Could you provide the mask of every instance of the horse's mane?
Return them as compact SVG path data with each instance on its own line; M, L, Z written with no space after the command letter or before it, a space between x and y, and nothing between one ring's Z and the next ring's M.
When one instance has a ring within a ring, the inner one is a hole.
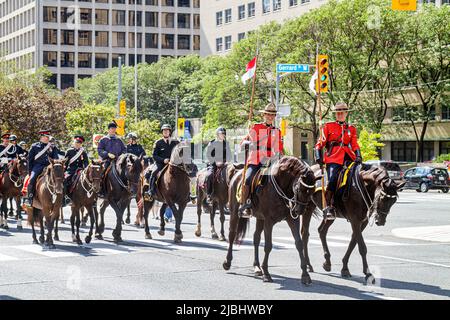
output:
M364 180L369 180L374 181L375 185L379 185L383 180L389 179L389 176L386 169L376 166L363 165L361 169L361 173Z
M279 160L278 165L279 171L282 173L286 172L294 176L304 175L305 174L309 171L309 167L302 161L297 158L290 156L284 156Z

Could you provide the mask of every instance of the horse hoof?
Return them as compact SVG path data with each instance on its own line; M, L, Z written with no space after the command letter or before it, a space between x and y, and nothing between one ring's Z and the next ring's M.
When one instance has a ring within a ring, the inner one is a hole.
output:
M39 240L40 244L44 244L45 240L44 241L44 237L40 237Z
M44 245L50 250L52 250L56 249L56 248L55 244L51 243L53 244L48 244Z
M176 243L180 243L182 242L182 238L183 238L182 234L175 234L174 238L174 242Z
M267 283L273 282L273 281L270 275L268 274L263 274L263 282L269 282Z
M195 231L195 236L197 237L201 237L201 231Z
M313 273L314 273L314 270L312 266L310 265L308 265L307 268L308 272Z
M223 264L224 271L225 270L229 271L228 270L230 269L231 265L231 263L228 263L226 260Z
M122 243L123 241L124 240L120 237L115 237L114 240L115 243Z
M125 220L126 224L130 224L130 218L128 218Z
M165 231L163 230L159 230L158 233L160 236L164 236L165 235Z
M218 233L213 232L215 233L212 233L211 237L213 238L211 239L218 240L219 238L217 234Z
M221 235L219 239L219 241L226 241L226 237L222 235Z
M331 270L331 264L324 263L323 265L323 269L328 272L332 271Z
M254 275L258 277L262 276L263 275L262 270L258 267L255 266L254 271Z
M302 284L308 286L312 284L312 281L309 275L303 275L301 278L301 280Z
M65 220L61 220L60 223L61 224L65 224Z
M23 227L22 226L18 226L17 229L18 230L23 230Z
M140 226L140 224L136 222L135 221L134 226L137 228L141 227Z
M91 237L87 236L85 238L85 243L88 244L91 242Z
M7 225L5 225L4 228L5 230L9 230L9 226Z
M374 285L376 281L374 276L371 274L367 274L365 277L365 284L368 285Z
M341 270L341 276L344 278L350 278L351 276L351 274L348 269L345 269Z
M59 241L60 240L58 235L55 235L54 238L55 241Z
M99 240L103 240L103 236L99 234L94 236L96 237L95 238Z
M88 225L84 222L82 222L81 225L81 227L85 227Z
M35 244L39 244L39 243L35 238L32 243Z
M145 235L145 239L152 239L152 237L150 233L148 233Z

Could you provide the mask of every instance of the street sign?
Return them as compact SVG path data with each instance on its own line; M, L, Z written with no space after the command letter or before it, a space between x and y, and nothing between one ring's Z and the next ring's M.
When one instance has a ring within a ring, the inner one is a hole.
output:
M126 102L125 100L121 100L120 103L120 108L119 112L120 116L126 116Z
M417 9L417 0L392 0L392 8L393 10L406 11L416 11Z
M115 119L115 123L116 122L118 127L117 128L117 134L120 136L124 136L125 134L125 119L121 118L117 119Z
M184 137L185 131L185 118L178 118L178 128L177 132L179 137Z
M289 105L279 105L278 108L278 116L281 117L289 117L291 114L291 106Z
M277 64L277 72L280 73L282 72L287 73L309 73L309 65L307 64Z

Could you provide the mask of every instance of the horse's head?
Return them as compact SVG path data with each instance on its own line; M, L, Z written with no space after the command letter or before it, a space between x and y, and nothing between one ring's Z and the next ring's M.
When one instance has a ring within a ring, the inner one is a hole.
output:
M24 178L28 173L28 161L26 157L22 156L18 156L17 161L17 169L20 176Z
M132 154L124 154L120 159L120 165L123 172L128 182L128 190L132 197L134 197L137 195L139 180L140 182L140 176L143 169L143 156L138 157Z
M92 185L93 190L95 193L99 193L101 189L101 182L103 171L103 169L101 161L98 161L92 160L90 165L88 166L87 171L87 177L90 182Z
M316 176L311 168L304 162L302 162L304 166L303 170L294 184L293 189L294 187L294 193L295 199L297 204L295 208L295 212L298 216L304 214L307 207L312 198L315 191L315 182L321 178L321 176Z
M54 185L54 189L57 195L58 194L62 194L63 192L64 171L64 167L66 162L66 159L60 160L55 160L50 158L49 160L50 164L48 167L48 174L52 184Z
M193 163L191 155L191 146L183 143L179 143L173 150L171 156L170 162L171 164L181 168L191 177L195 177L198 171L198 167Z

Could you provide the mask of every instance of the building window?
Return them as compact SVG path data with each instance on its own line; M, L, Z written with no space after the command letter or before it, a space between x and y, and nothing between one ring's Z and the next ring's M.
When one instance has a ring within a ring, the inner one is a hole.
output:
M108 3L108 0L95 0L96 3Z
M195 14L194 13L193 18L194 29L200 29L200 16L199 14Z
M189 29L190 27L190 14L183 14L179 13L177 14L178 24L178 28L185 28Z
M64 90L68 88L74 87L75 82L74 79L74 75L72 74L61 74L61 90Z
M125 4L125 1L127 0L112 0L112 3L115 4ZM87 1L90 2L90 0ZM81 0L77 0L79 1Z
M137 18L135 22L135 12L133 11L129 11L129 26L135 26L135 24L136 22L136 26L142 26L142 13L141 11L137 11Z
M178 7L190 7L190 0L178 0Z
M140 5L142 4L142 0L129 0L129 4L131 5L138 4L136 5Z
M268 13L270 12L271 8L271 0L263 0L262 4L263 14Z
M162 25L163 28L174 28L174 13L167 13L163 12L161 15Z
M43 65L45 65L49 67L57 67L57 52L49 51L44 51L43 54Z
M178 35L178 49L183 50L190 50L190 35Z
M92 32L90 31L79 31L78 34L78 45L81 46L91 46L92 44Z
M61 30L61 37L60 41L61 45L74 45L74 36L75 38L74 31L72 30Z
M96 31L95 34L95 46L98 47L108 47L108 32L102 31Z
M439 150L440 154L450 154L450 141L441 141L439 145Z
M125 64L125 60L126 58L125 54L112 54L112 67L118 67L119 65L119 56L121 59L121 64L123 65Z
M254 17L255 15L255 2L252 2L248 4L248 17L251 18L249 17Z
M226 9L225 12L225 23L231 23L232 19L232 9Z
M220 12L216 12L216 26L219 26L223 24L223 13L221 10Z
M414 141L408 141L406 142L402 141L395 141L391 143L391 148L392 160L397 161L403 161L412 162L416 161L416 142Z
M56 45L57 43L57 30L53 29L43 29L43 43L45 44Z
M273 0L273 10L274 12L277 11L281 10L281 0Z
M123 10L113 10L112 13L112 24L115 25L120 25L124 26L125 24L125 11Z
M61 17L61 21L62 23L66 23L70 17L71 17L75 14L75 10L72 8L68 8L62 7L60 11Z
M92 66L91 60L92 58L92 54L90 53L78 53L78 67L81 68L91 68Z
M164 6L172 6L173 8L174 4L174 0L161 0L161 5Z
M158 0L146 0L145 3L147 5L158 6Z
M244 39L245 39L245 32L241 33L239 33L238 36L238 41L240 41Z
M423 144L423 161L428 161L433 159L434 157L434 142L432 141L424 141Z
M298 0L289 0L289 6L291 7L299 5L298 4Z
M60 58L61 63L61 67L68 67L73 68L74 66L74 53L72 52L61 52L61 60Z
M145 62L149 64L155 63L158 62L158 55L145 55Z
M57 7L50 7L44 6L43 11L43 21L46 22L57 22Z
M112 32L112 46L115 47L125 47L125 32Z
M81 8L80 11L80 23L83 24L91 24L92 22L92 11L91 9Z
M145 36L145 47L148 48L158 48L158 34L156 33L146 33Z
M108 54L104 53L96 53L95 56L95 68L108 68Z
M230 36L226 36L225 39L225 49L226 51L231 49L232 39L232 37Z
M200 50L200 36L198 35L194 35L193 38L193 50Z
M135 64L135 55L133 54L129 54L129 64L127 65L132 66L136 65ZM140 55L136 55L137 59L137 62L138 64L142 62L142 56Z
M221 52L223 49L223 39L221 38L217 38L216 41L216 50L217 52Z
M442 120L450 120L450 105L443 105L441 106L442 110Z
M162 49L174 49L174 35L172 34L162 34L162 39L161 45L162 43Z
M96 9L95 14L96 22L94 22L98 25L107 25L108 23L108 10L104 10Z
M245 5L242 5L238 7L238 19L240 20L245 19Z
M145 26L148 27L158 27L158 12L145 12Z
M200 8L200 0L193 0L193 7L196 8Z
M134 32L130 32L129 35L129 42L128 44L129 48L135 48L135 34ZM142 48L142 33L137 33L137 48Z

